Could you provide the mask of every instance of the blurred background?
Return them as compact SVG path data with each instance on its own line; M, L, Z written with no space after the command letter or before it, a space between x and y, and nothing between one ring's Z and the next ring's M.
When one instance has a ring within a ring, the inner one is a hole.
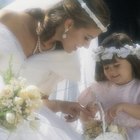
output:
M15 0L0 0L0 9L4 7L14 1Z

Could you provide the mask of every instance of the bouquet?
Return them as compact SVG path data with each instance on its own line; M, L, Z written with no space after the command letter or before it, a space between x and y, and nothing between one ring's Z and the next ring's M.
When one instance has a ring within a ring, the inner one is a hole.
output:
M27 85L25 79L21 77L15 78L12 72L11 65L9 65L9 67L7 71L0 77L1 82L0 93L0 127L4 128L5 129L12 130L17 128L19 124L26 120L31 122L35 120L36 120L36 118L34 114L35 110L39 108L41 105L42 104L41 95L38 88L36 86L32 85Z

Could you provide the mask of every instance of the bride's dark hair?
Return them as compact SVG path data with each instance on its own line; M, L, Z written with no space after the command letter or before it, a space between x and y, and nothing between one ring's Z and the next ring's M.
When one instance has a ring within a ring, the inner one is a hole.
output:
M74 25L76 28L85 27L95 26L97 29L97 26L95 22L90 17L81 6L79 2L76 0L62 0L51 8L45 11L44 11L40 9L32 9L25 11L38 21L42 22L41 23L41 33L40 35L41 41L46 41L50 39L55 33L57 28L62 24L63 24L66 19L70 18L74 20ZM90 9L97 17L105 27L109 24L110 20L110 14L108 9L106 5L103 1L104 0L87 0L89 1L84 1Z

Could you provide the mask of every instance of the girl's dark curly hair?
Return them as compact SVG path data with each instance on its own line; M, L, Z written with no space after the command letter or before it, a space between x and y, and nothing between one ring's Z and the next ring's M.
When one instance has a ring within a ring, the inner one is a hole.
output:
M113 46L119 49L120 48L124 47L124 45L130 45L135 47L135 43L134 45L133 42L130 37L123 33L113 33L113 34L104 39L102 43L101 42L101 46L105 47L106 48L112 47ZM103 81L107 80L104 74L103 67L103 65L108 64L110 64L116 62L116 57L118 57L114 55L112 59L113 60L103 60L105 61L101 60L100 62L96 62L95 69L95 80L99 81ZM135 78L140 79L140 60L134 55L130 55L132 54L128 55L125 59L131 64ZM123 59L122 57L121 59Z

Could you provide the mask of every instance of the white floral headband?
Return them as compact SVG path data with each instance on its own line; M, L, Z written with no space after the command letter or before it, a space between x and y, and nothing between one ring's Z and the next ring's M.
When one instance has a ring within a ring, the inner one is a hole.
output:
M77 0L81 5L81 6L87 13L90 17L92 20L93 18L93 20L96 24L102 31L102 32L106 32L107 30L107 29L96 16L88 7L84 1L82 0Z
M126 45L122 48L118 49L113 46L108 48L105 48L102 46L97 47L96 50L93 50L93 54L94 60L97 60L95 61L100 62L102 60L108 60L112 59L114 55L115 55L121 58L125 58L129 55L133 55L137 56L138 59L140 59L140 45L138 44L133 45L135 46Z

